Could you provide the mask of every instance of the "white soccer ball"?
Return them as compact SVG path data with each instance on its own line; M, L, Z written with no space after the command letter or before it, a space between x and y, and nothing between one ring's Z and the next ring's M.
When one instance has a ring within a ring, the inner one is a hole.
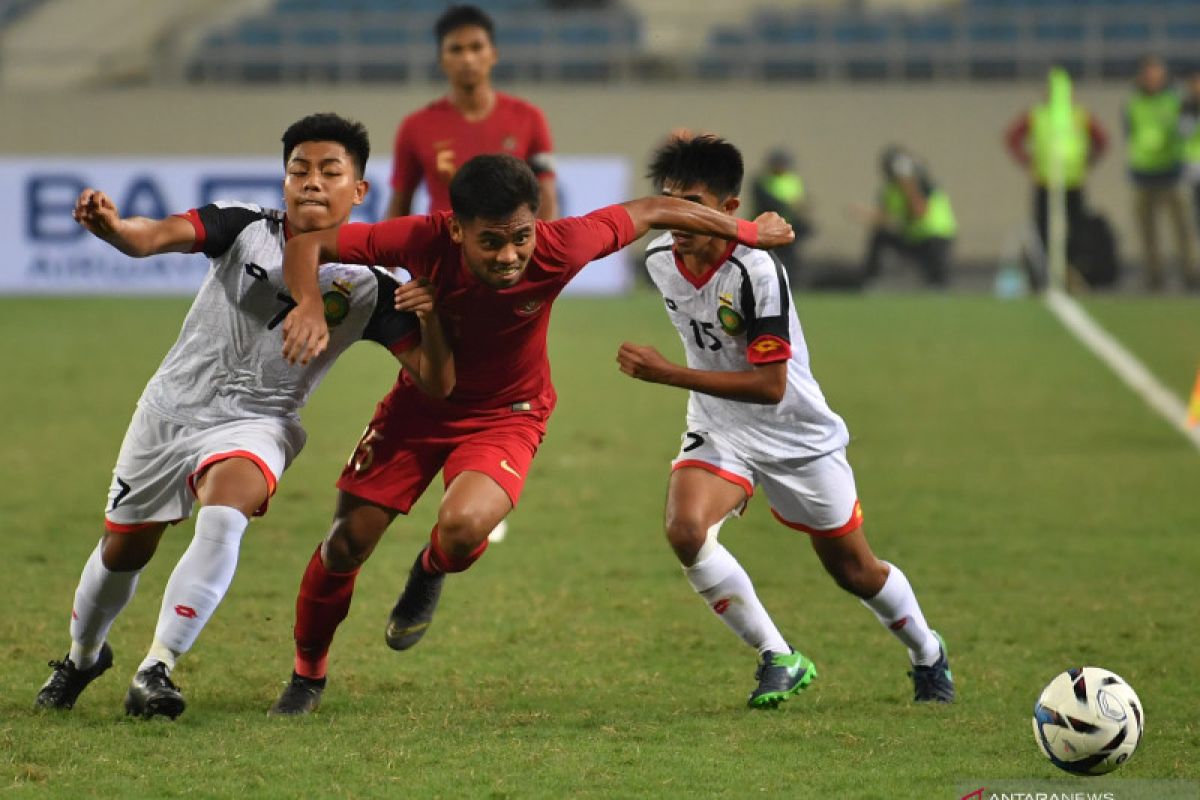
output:
M1144 712L1141 702L1132 687L1116 674L1098 667L1071 668L1055 677L1042 692L1035 706L1032 723L1035 738L1044 755L1057 767L1074 774L1095 775L1111 772L1127 761L1133 754L1141 740L1144 726Z

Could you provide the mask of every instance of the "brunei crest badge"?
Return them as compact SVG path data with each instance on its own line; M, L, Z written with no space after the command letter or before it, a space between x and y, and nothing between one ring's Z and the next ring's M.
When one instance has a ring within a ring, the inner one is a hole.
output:
M331 285L331 289L323 294L324 316L328 327L335 327L345 320L350 310L350 298L352 291L350 285L342 280L334 280Z
M733 307L733 299L731 294L720 294L719 299L719 305L717 311L717 319L722 329L731 336L735 336L744 332L745 326L745 320Z

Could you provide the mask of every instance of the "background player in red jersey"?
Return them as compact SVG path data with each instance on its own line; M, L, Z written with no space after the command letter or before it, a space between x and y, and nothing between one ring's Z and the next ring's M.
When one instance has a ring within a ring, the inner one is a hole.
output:
M440 66L450 83L450 93L404 118L398 130L393 152L392 196L385 216L392 217L410 214L413 194L423 180L430 197L430 211L450 211L449 184L458 168L476 155L506 152L527 162L538 178L539 192L538 219L554 220L558 215L552 139L542 111L526 101L494 90L489 76L497 60L493 22L485 12L471 5L449 7L435 24Z
M284 271L298 304L284 324L284 357L304 362L321 354L328 336L315 281L319 262L330 260L404 266L417 278L429 279L455 357L457 380L454 391L443 401L420 396L403 376L381 404L339 482L338 505L330 532L309 563L297 599L295 672L271 713L300 715L316 708L325 684L327 654L336 628L348 611L356 574L396 515L407 512L440 470L446 487L429 543L415 561L406 586L388 621L388 645L401 651L415 645L431 622L446 573L466 570L486 550L488 533L514 508L556 400L545 347L551 306L564 287L587 263L622 248L655 227L718 236L765 248L791 242L792 228L773 212L752 223L676 198L650 197L551 222L537 221L539 182L525 163L505 154L472 158L455 176L449 190L454 212L360 224L294 238L285 249Z

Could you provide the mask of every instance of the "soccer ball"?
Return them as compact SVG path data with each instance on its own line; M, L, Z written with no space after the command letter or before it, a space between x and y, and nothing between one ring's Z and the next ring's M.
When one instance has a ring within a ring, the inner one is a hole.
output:
M1032 723L1035 738L1044 755L1056 766L1073 774L1096 775L1111 772L1127 761L1133 754L1141 739L1144 725L1144 712L1141 702L1131 686L1116 674L1098 667L1071 668L1055 677L1042 692L1035 706Z

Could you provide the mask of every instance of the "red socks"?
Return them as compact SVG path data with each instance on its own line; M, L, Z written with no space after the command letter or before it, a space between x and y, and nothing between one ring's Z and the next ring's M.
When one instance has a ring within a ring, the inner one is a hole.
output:
M350 607L358 569L343 573L330 572L324 565L321 558L321 546L318 546L304 574L297 597L294 636L296 644L295 672L304 677L316 679L325 677L329 649L337 627L346 616Z
M431 533L429 546L423 551L422 560L422 568L429 574L455 573L464 571L480 558L488 546L489 540L485 538L479 546L465 557L456 558L446 553L442 548L439 541L439 530L436 524Z

